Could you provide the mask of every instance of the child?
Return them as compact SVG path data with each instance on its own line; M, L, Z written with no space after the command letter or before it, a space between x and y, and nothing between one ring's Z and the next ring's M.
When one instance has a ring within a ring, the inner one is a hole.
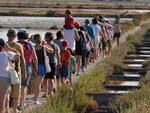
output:
M69 67L71 54L70 53L68 49L67 51L68 44L66 40L63 40L62 43L62 47L63 49L60 53L61 63L62 65L60 69L61 80L62 84L66 85L67 84L67 80L69 73Z
M74 24L74 20L71 14L71 10L67 9L65 13L66 14L65 21L65 27L64 25L65 29L73 29L75 27Z
M69 50L71 54L70 59L70 64L69 69L70 79L69 77L70 81L71 86L72 84L73 76L71 75L75 74L76 66L75 67L76 63L76 60L74 56L73 52L69 47L68 50Z

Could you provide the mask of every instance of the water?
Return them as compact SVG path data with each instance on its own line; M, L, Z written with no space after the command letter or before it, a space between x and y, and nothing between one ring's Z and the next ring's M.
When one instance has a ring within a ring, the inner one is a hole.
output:
M40 34L43 39L45 34L47 32L52 32L54 35L55 38L57 36L55 35L57 31L55 30L41 29L27 29L27 32L29 32L29 36L39 33L37 34ZM0 29L0 37L4 39L6 42L7 40L7 33L8 29ZM17 33L17 31L20 29L15 29Z
M0 33L0 37L4 38L6 42L7 38L7 36L6 36L8 29L13 28L15 28L17 32L19 28L28 28L27 30L31 36L32 35L37 33L41 34L42 37L44 37L45 32L49 31L54 33L54 37L55 36L56 30L51 30L50 28L54 26L59 27L57 28L62 28L64 24L64 17L22 17L18 16L20 17L14 16L0 16L1 20L0 18L0 28L1 26ZM80 22L82 26L84 23L85 19L90 19L90 20L93 18L89 17L76 17L75 20ZM128 21L132 21L132 18L121 18L121 22ZM114 21L114 18L108 18L109 21L112 22Z
M64 24L64 17L22 17L18 16L20 17L14 16L0 16L1 20L0 18L0 26L3 28L18 28L22 27L26 28L41 29L49 29L54 26L59 27L57 28L62 28ZM85 19L90 19L90 20L93 18L89 17L77 17L76 16L75 21L79 21L81 24L82 26L84 23ZM132 18L121 18L121 22L128 21L132 21ZM113 18L109 18L107 19L111 22L115 19Z

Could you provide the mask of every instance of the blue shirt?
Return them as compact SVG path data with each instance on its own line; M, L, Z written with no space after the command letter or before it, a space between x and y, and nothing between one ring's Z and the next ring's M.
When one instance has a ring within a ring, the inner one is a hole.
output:
M95 34L94 28L89 24L84 26L86 27L85 28L87 32L91 38L92 40L94 38Z

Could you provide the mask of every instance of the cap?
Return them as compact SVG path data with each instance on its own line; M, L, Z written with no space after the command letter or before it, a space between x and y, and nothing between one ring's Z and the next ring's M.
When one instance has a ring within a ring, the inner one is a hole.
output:
M68 45L68 42L65 40L62 41L62 46L65 47L69 46Z
M17 32L20 33L27 33L27 30L25 29L21 29Z
M16 36L16 31L13 29L9 29L7 33L7 36Z
M5 42L4 39L0 38L0 46L5 46Z

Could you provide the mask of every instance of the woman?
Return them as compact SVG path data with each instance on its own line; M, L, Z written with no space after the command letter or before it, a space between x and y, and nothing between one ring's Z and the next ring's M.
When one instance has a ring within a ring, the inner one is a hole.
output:
M50 32L46 32L45 37L45 41L46 41L48 45L52 47L54 51L53 53L48 54L49 58L50 68L51 66L51 71L50 73L46 73L45 79L44 82L45 90L45 94L44 96L50 95L51 96L53 95L53 91L55 83L54 82L54 77L56 69L56 66L61 66L60 57L60 50L58 45L53 42L54 38L53 34Z
M22 30L19 30L17 34L18 42L22 45L24 53L23 53L25 58L26 66L26 74L27 76L25 80L22 80L21 95L20 99L20 103L19 108L20 110L23 109L24 106L26 106L25 101L27 93L27 89L29 85L30 80L33 72L33 74L36 74L37 73L38 67L38 62L37 57L34 46L29 40L29 36L26 30L24 29L20 29ZM33 69L34 71L34 72L32 71Z
M14 51L7 46L5 46L5 44L4 40L0 38L0 70L1 68L0 75L0 84L1 82L0 89L0 113L5 113L9 111L5 111L5 109L7 106L8 109L8 102L9 104L8 100L9 88L11 84L10 82L9 71L10 62L15 60L18 59L19 59L19 54L15 53L14 54L15 49ZM4 105L6 104L6 106Z
M36 51L38 62L38 70L36 78L33 80L36 81L34 85L34 95L33 97L35 104L40 104L39 100L38 102L37 99L38 97L41 89L41 85L46 74L45 61L45 57L44 52L52 53L53 51L52 47L48 46L50 47L48 47L44 45L42 45L42 40L40 35L39 34L35 34L34 37L34 38L36 45L34 46Z

